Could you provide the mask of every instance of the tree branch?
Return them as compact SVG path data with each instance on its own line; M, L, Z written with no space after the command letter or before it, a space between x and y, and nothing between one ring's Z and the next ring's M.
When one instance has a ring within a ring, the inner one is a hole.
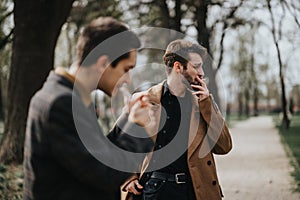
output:
M227 20L233 18L235 14L239 7L241 7L244 2L244 0L241 0L239 4L240 5L238 5L234 7L233 8L229 14L225 17L223 29L221 37L220 46L220 55L219 60L217 66L217 68L215 69L219 70L221 66L223 60L224 48L224 39L226 35L226 30L229 26L229 22L228 24Z
M14 29L11 29L10 33L4 37L4 38L0 40L0 51L5 47L7 43L11 42L11 39L10 39L13 34Z
M295 12L292 11L289 5L285 0L281 0L281 4L284 4L290 13L293 17L295 21L298 26L299 30L300 28L300 23L297 17ZM297 9L295 7L292 8Z
M11 11L2 16L2 18L0 18L0 24L8 17L12 14L13 14L13 11Z

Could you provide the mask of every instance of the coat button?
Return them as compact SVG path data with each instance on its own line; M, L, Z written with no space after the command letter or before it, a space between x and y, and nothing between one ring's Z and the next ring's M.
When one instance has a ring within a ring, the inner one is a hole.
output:
M211 183L214 185L216 185L217 182L215 180Z
M211 165L211 161L209 161L211 160L207 161L207 165Z

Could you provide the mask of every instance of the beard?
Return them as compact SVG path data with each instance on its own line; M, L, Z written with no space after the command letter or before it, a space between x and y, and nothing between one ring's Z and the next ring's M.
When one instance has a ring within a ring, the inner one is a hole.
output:
M186 71L185 69L182 74L181 82L184 84L187 89L193 90L192 86L190 85L195 83L194 82L193 79Z
M185 71L187 70L184 70L182 74L183 78L182 76L182 82L186 87L191 89L191 84L195 84L192 77Z

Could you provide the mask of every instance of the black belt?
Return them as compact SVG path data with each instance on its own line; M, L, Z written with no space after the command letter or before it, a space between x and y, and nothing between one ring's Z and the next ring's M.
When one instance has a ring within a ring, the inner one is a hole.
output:
M178 184L182 184L187 182L188 180L188 178L187 174L183 173L172 174L160 172L153 172L151 176L151 178L155 178L158 179L172 182L176 182Z

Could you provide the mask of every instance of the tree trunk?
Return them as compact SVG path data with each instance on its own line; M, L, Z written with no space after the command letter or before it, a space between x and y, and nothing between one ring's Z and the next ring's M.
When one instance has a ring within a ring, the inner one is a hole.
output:
M282 124L281 124L283 128L288 129L289 129L290 125L290 120L288 116L287 109L287 102L285 89L285 85L283 71L283 67L281 58L281 54L278 43L275 39L275 35L274 37L274 40L277 52L279 65L280 69L280 75L281 91L282 91L281 96L282 109L283 115Z
M0 148L0 162L7 163L21 163L23 159L23 154L25 131L27 115L30 100L34 93L41 87L49 72L53 68L54 52L56 42L62 26L68 16L74 0L66 0L62 1L58 0L47 1L43 0L30 0L26 1L20 0L14 0L14 21L15 25L14 34L12 62L8 88L7 114L5 124L4 133Z
M174 23L170 26L173 27L176 31L181 32L181 24L182 14L183 14L181 10L182 0L176 0L175 11L175 15L173 20L172 20L173 22Z
M169 11L168 6L166 0L156 0L155 3L155 4L159 5L160 9L161 18L162 22L162 27L165 28L172 28L170 27L171 25L171 18L169 14Z
M205 62L205 67L206 65L205 72L207 76L208 76L210 81L208 86L210 90L210 91L213 95L216 102L219 106L222 106L219 95L218 90L219 92L216 77L219 68L215 69L214 70L213 65L212 58L209 56L211 55L210 40L210 30L207 28L206 19L207 21L208 3L207 1L196 1L195 4L197 8L195 14L194 14L197 24L196 28L198 33L197 38L198 42L207 49L208 55L209 53L208 57Z
M5 117L4 112L4 107L5 109L3 99L5 95L3 93L3 83L4 79L1 77L3 77L2 70L0 72L0 121L4 121Z
M254 100L253 98L254 104L254 116L258 116L259 114L258 104L259 102L259 91L257 85L256 85L253 92L253 96Z
M206 1L200 0L202 1L196 1L195 4L198 8L197 8L194 16L195 16L197 24L196 28L198 33L197 39L200 44L207 48L208 53L211 53L210 45L209 41L210 37L210 32L207 27L206 21L207 19L208 5Z
M247 90L246 88L244 92L245 98L245 114L247 118L250 116L250 104L249 106L250 102L250 99L249 101L250 97L250 93L248 87Z
M242 91L239 91L238 94L238 115L240 119L241 119L241 118L243 114L243 106L244 108L243 103L243 98Z
M281 95L282 105L282 109L283 115L282 124L281 124L283 128L288 129L289 129L290 125L290 120L288 116L287 109L287 101L285 93L285 87L284 78L282 74L282 68L280 71L281 73L280 78L282 94Z
M65 29L66 34L67 44L67 53L68 51L67 65L70 66L72 64L73 60L73 47L72 45L74 40L72 40L70 33L71 30L70 23L67 23L66 26L66 31Z
M282 124L281 124L283 128L288 129L289 129L290 124L290 120L288 116L287 109L287 102L285 90L285 86L283 70L283 66L281 56L281 50L280 52L278 41L276 37L276 29L273 11L272 10L270 0L267 0L267 5L269 12L271 16L272 27L271 30L273 38L274 43L276 48L278 58L279 68L279 75L281 86L281 92L282 90L281 97L281 103L283 115ZM281 28L280 26L279 29Z

